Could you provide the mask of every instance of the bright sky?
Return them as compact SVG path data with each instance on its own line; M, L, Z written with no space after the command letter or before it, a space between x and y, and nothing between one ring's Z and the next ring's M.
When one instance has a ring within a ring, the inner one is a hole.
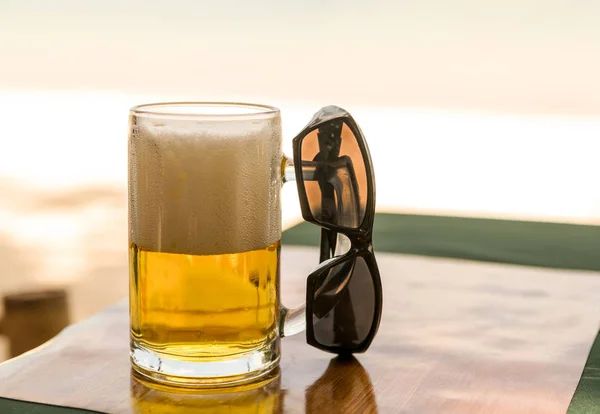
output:
M424 0L416 2L407 0L241 1L181 1L119 0L88 1L70 0L1 0L0 5L0 89L99 89L125 92L187 94L197 99L249 96L313 102L326 100L346 104L442 107L510 111L600 113L600 2L593 0Z

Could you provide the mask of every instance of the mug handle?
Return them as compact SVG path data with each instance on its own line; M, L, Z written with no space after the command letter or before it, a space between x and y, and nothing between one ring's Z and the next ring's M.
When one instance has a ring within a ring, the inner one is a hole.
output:
M306 327L306 317L305 313L306 309L306 303L303 304L295 308L291 309L281 305L279 334L281 338L293 335L305 331ZM295 171L292 159L288 158L283 154L281 166L282 185L291 181L296 181Z

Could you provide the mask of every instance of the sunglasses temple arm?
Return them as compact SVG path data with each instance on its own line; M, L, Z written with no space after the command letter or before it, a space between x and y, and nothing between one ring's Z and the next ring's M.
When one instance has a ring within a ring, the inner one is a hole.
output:
M321 228L320 258L319 262L321 263L333 257L335 254L337 246L337 232L323 228Z

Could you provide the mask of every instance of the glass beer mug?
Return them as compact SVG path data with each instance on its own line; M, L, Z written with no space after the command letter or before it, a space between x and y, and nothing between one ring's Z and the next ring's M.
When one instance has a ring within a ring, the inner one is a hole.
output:
M282 150L281 120L278 109L263 105L219 103L162 103L137 106L130 111L129 154L129 221L131 362L137 372L160 382L193 387L240 384L262 377L277 367L280 357L280 338L305 329L305 306L295 309L285 309L280 302L281 188L285 165ZM366 349L377 328L381 310L379 273L375 277L352 277L348 291L372 292L368 305L375 310L357 312L352 322L361 329L361 349ZM324 270L337 278L350 262L355 272L369 275L377 270L363 227L351 231L359 248L353 249L352 258ZM374 210L374 199L366 205L363 199L352 212ZM327 302L327 288L321 288L324 306L337 306L340 298ZM317 344L322 349L335 351L335 344ZM311 325L308 332L312 335L320 332ZM372 226L372 212L369 220L361 220ZM323 323L331 323L323 312ZM367 318L362 329L360 318Z

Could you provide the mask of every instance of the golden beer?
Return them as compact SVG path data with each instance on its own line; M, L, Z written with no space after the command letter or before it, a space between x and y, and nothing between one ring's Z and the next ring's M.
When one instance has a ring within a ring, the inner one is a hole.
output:
M279 315L279 282L278 267L280 243L276 242L262 249L245 252L219 255L192 255L146 251L133 244L130 248L131 281L130 292L131 316L131 334L139 344L154 352L167 354L181 360L202 358L213 360L238 354L262 347L276 339Z
M241 107L250 114L225 116L198 115L187 112L207 109L205 104L159 104L134 108L130 116L129 153L129 227L131 360L134 368L145 375L164 382L200 385L236 383L265 374L277 366L279 359L279 259L281 232L281 125L279 112L267 107Z

